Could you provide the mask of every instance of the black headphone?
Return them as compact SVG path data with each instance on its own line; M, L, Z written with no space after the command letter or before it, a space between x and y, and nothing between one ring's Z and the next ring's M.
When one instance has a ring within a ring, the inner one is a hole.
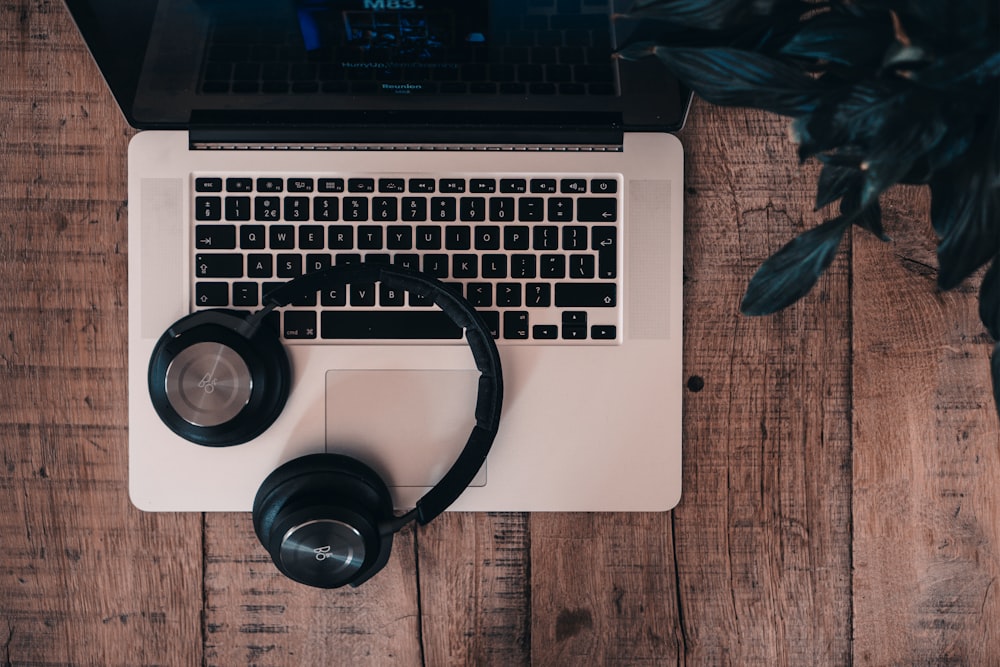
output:
M389 558L393 534L413 520L425 525L452 504L473 480L486 458L498 430L503 396L501 362L494 339L482 317L464 298L431 276L394 266L361 264L332 267L293 279L265 295L263 309L250 313L221 309L199 311L180 319L163 334L154 348L149 365L148 386L154 408L167 427L181 437L201 445L221 447L244 443L263 433L279 416L291 388L291 371L287 355L275 328L263 324L267 315L277 308L330 287L365 282L404 290L434 302L464 333L480 374L474 427L461 453L442 479L401 516L395 516L389 489L373 469L352 457L326 453L307 455L287 462L269 474L258 489L253 506L254 531L280 571L300 583L323 588L360 585L381 569Z

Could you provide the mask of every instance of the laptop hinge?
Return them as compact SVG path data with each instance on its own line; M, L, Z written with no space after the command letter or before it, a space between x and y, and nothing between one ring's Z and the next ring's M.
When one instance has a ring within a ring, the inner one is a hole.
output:
M506 114L503 123L494 118L477 117L471 123L467 114L462 120L449 114L423 117L408 113L405 123L398 113L327 114L322 123L315 113L305 116L242 114L236 118L227 113L225 119L213 114L196 112L189 127L189 142L192 149L269 150L521 150L616 151L621 149L623 134L621 124L613 114L591 114L584 117L578 116L533 114Z

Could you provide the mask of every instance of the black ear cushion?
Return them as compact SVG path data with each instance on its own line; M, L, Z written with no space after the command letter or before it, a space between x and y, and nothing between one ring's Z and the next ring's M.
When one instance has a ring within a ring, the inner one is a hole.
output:
M391 530L383 535L382 524L392 517L393 506L388 488L374 470L353 458L335 454L312 454L289 461L270 474L262 483L254 500L252 517L256 535L280 570L295 580L314 586L332 588L347 584L357 585L378 571L388 559L392 541ZM327 519L352 526L364 542L365 554L363 562L355 564L350 571L329 578L312 570L296 571L283 562L282 543L289 529Z
M376 472L362 462L344 455L325 453L319 453L296 458L282 465L267 476L259 488L253 504L253 524L258 537L265 546L274 527L274 521L290 502L309 501L317 504L336 503L360 514L371 516L374 522L384 521L392 516L393 506L389 489Z
M206 446L229 446L244 443L260 435L277 419L287 400L291 385L291 372L287 355L276 332L266 326L258 327L249 337L240 330L246 315L235 311L214 310L197 312L182 319L161 336L152 353L148 373L148 387L153 405L161 419L170 429L187 440ZM167 394L166 379L171 362L185 349L202 342L216 343L228 347L240 357L248 368L252 382L248 402L236 416L224 423L211 426L195 425L181 417L171 404Z

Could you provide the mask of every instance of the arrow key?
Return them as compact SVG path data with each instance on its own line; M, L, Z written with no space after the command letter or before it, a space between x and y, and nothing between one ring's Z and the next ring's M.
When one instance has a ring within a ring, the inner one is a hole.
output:
M236 248L236 227L233 225L197 225L195 231L195 239L196 249L216 250L223 249L232 249Z

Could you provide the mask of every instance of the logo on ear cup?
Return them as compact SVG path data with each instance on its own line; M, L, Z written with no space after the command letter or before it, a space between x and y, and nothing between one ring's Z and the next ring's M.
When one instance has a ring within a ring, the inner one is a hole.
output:
M251 395L253 384L249 369L245 361L231 348L220 343L202 342L183 349L170 363L166 371L165 386L167 399L175 411L186 421L195 426L216 426L232 420L248 403Z

